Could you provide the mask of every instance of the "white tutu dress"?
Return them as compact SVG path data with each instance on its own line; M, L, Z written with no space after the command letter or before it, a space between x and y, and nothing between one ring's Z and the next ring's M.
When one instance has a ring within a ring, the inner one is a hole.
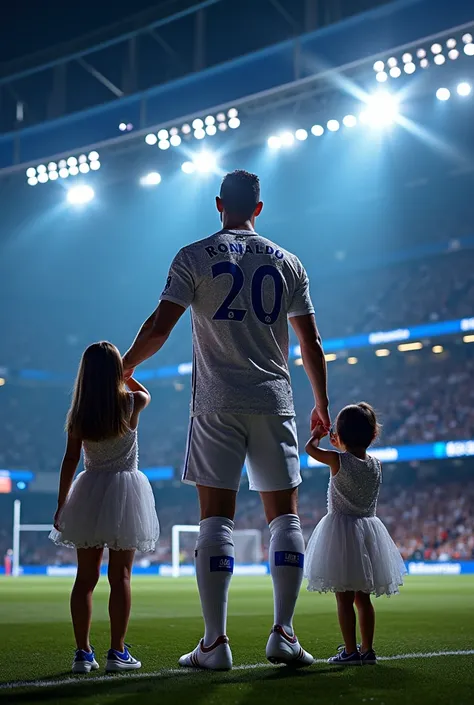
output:
M397 594L403 582L403 576L406 572L405 565L397 548L381 520L375 516L381 480L381 463L370 455L362 460L349 453L341 453L340 458L340 469L330 480L328 490L328 512L317 525L308 543L305 558L305 576L308 580L308 591L331 592L357 591L371 593L376 596Z
M85 470L75 479L59 516L60 531L53 529L48 537L56 544L79 548L104 547L115 550L127 550L136 549L142 552L149 552L154 550L159 537L159 527L152 488L146 476L138 470L138 454L137 429L131 429L122 436L98 442L83 441L84 463ZM133 408L133 395L130 393L130 414Z

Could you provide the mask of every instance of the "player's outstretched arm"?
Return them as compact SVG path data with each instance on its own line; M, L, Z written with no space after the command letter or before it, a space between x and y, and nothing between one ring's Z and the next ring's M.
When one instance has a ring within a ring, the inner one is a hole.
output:
M329 403L327 389L327 368L321 338L317 327L314 314L306 314L308 315L291 316L289 320L299 340L304 368L311 384L314 396L315 406L311 416L311 431L313 431L319 419L325 429L329 431L330 421L328 409Z
M162 300L157 308L149 318L143 324L134 342L123 358L125 376L137 366L158 352L165 343L174 327L184 312L186 308L175 303L166 300Z

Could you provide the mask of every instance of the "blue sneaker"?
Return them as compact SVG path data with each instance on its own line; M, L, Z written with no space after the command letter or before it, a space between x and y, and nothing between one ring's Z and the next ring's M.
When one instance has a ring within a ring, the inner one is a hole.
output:
M105 670L107 673L112 672L117 672L140 669L142 664L130 654L126 645L122 653L113 649L108 650L106 666Z
M369 650L364 653L360 652L360 654L362 665L376 665L377 661L376 652L372 649L370 650Z
M95 653L92 647L90 652L85 651L81 649L76 649L74 659L72 666L72 673L88 673L92 670L97 670L99 667L99 665L95 659Z
M328 659L328 664L334 665L353 666L358 666L362 665L361 655L358 650L353 653L347 654L343 645L338 648L338 654Z

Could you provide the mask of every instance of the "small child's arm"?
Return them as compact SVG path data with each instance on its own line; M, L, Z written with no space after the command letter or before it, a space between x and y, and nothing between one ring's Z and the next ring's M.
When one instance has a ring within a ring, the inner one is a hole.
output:
M340 455L337 451L321 449L319 446L320 441L323 436L319 434L318 429L316 431L306 444L305 450L307 454L322 464L329 466L330 470L332 476L336 475L340 468Z
M61 467L58 495L58 501L57 510L54 517L54 525L58 530L57 521L59 513L63 506L71 487L74 475L76 471L80 459L82 444L82 440L68 433L67 443Z
M130 376L125 382L129 390L134 394L135 398L135 406L139 407L139 411L143 410L149 404L151 400L151 395L149 391L140 383L134 378ZM137 405L137 399L139 400Z

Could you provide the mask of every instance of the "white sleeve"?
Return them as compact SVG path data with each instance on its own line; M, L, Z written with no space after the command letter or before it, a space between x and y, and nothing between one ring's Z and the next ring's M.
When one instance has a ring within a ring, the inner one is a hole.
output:
M175 257L171 265L168 275L167 282L161 295L160 300L166 300L188 308L191 304L194 298L195 288L194 278L191 269L189 260L184 249L181 249Z
M300 263L300 270L298 279L291 303L288 312L288 317L306 315L314 314L314 308L311 299L309 287L309 280L304 268Z

